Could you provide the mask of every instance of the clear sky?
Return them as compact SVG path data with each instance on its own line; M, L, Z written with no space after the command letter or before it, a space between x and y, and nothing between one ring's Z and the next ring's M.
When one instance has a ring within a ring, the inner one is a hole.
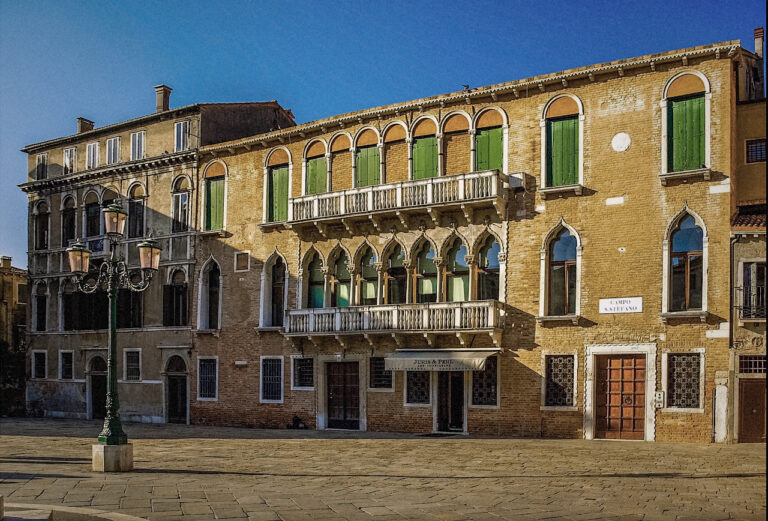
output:
M292 109L299 123L360 109L460 90L464 84L476 87L618 59L739 38L746 49L753 50L753 28L766 25L765 0L717 1L580 2L572 1L383 1L184 1L0 1L0 254L13 256L14 265L26 267L26 197L16 186L26 180L26 155L18 151L24 145L74 133L78 115L95 121L97 127L154 112L154 86L163 82L173 88L171 107L195 103L275 100Z

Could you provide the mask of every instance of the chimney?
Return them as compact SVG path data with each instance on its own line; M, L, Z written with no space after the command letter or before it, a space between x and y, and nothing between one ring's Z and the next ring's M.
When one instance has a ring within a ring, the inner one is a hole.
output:
M161 112L169 110L169 102L170 94L172 90L169 86L161 84L162 85L155 86L154 88L156 92L156 112Z
M82 117L77 117L77 134L87 132L93 130L94 126L94 122Z
M760 27L755 29L754 32L755 49L755 53L761 60L763 57L764 35L764 28Z
M8 256L3 256L1 257L0 258L0 268L11 268L12 257Z

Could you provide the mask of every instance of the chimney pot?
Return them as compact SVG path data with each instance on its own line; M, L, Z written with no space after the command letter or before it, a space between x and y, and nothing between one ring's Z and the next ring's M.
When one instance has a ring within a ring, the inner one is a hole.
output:
M760 27L754 30L755 49L755 53L761 60L763 57L764 33L764 28Z
M12 259L10 256L4 256L0 257L0 267L5 268L9 268L11 267Z
M94 126L94 122L85 118L79 117L77 119L77 134L87 132L93 130Z
M154 87L156 94L156 112L163 112L169 110L169 101L170 95L172 88L166 85L162 84Z

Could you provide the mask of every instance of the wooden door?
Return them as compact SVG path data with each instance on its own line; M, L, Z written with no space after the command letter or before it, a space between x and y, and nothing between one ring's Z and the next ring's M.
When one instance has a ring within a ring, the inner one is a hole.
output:
M596 438L644 440L645 410L646 365L645 355L608 355L606 356L597 356L596 365Z
M359 429L359 413L360 399L358 362L335 362L327 364L327 394L328 428L353 429Z
M186 423L187 409L187 379L186 375L168 375L168 423Z
M739 442L744 443L766 443L766 379L749 379L741 378L739 382Z
M463 431L464 427L464 374L460 371L454 371L450 372L438 372L438 393L437 430L442 432L453 431Z

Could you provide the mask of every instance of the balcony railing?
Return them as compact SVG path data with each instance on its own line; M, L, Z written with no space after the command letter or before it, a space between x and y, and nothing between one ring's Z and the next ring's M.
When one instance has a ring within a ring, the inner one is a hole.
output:
M762 320L766 319L766 286L746 286L744 287L738 287L734 288L734 308L739 312L739 319L746 320Z
M503 180L504 176L495 170L456 175L443 176L426 179L364 187L341 191L298 197L290 200L289 207L288 222L296 222L343 217L354 215L446 204L456 203L460 204L474 201L491 200L505 197Z
M439 332L452 333L464 331L490 331L503 329L502 303L497 301L471 301L461 302L359 306L342 308L323 308L288 310L285 331L287 335L344 334L380 332L384 333L407 332Z

